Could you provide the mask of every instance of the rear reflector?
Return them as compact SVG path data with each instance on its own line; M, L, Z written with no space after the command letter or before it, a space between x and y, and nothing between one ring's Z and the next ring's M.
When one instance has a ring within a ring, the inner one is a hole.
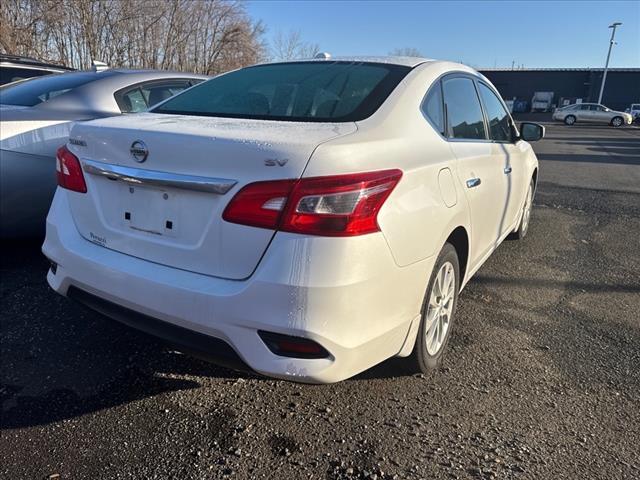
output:
M355 236L379 231L377 220L378 212L401 178L403 172L397 169L353 174L251 183L240 190L227 206L223 215L224 220L235 223L296 233L325 236Z
M270 332L262 331L258 331L259 335L271 352L277 355L286 357L312 359L328 358L330 355L326 349L316 342L306 338L286 335Z
M86 193L87 191L86 185L79 160L65 145L56 150L56 165L57 181L58 185L66 189L82 193Z

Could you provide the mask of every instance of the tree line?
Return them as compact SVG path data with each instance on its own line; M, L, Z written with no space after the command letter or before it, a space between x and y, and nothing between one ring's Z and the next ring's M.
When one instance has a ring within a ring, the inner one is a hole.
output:
M81 69L89 69L93 60L102 61L113 67L161 69L187 71L212 75L261 61L269 57L270 51L264 40L264 25L251 19L242 2L233 0L2 0L0 10L0 50L5 53L32 57Z

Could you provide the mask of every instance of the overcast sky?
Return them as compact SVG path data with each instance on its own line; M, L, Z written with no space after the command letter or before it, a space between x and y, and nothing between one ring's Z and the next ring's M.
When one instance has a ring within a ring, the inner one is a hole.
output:
M263 20L268 29L267 39L278 31L299 30L306 41L319 44L321 50L336 55L385 55L395 48L414 47L426 57L459 61L477 67L511 67L512 63L529 67L604 67L611 30L606 27L614 21L624 22L618 29L610 67L640 67L640 1L457 1L446 2L426 1L259 1L248 1L249 12L254 18Z

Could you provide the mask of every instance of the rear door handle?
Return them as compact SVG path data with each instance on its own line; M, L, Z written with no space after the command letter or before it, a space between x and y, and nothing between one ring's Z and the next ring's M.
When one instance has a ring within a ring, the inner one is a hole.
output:
M504 173L506 174L510 174L512 171L512 167L510 166L508 166L504 168Z
M479 186L481 183L481 179L479 178L471 178L473 179L468 179L466 182L467 187L469 188L473 188Z

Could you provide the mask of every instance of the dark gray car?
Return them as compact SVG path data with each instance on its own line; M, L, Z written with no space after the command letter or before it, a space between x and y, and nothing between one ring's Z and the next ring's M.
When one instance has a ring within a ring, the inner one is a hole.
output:
M0 87L0 236L5 238L38 235L44 232L44 222L50 202L56 187L55 156L57 148L66 143L73 122L143 111L188 88L209 78L205 76L185 73L147 70L123 70L113 69L99 72L75 72L51 75L26 80Z

